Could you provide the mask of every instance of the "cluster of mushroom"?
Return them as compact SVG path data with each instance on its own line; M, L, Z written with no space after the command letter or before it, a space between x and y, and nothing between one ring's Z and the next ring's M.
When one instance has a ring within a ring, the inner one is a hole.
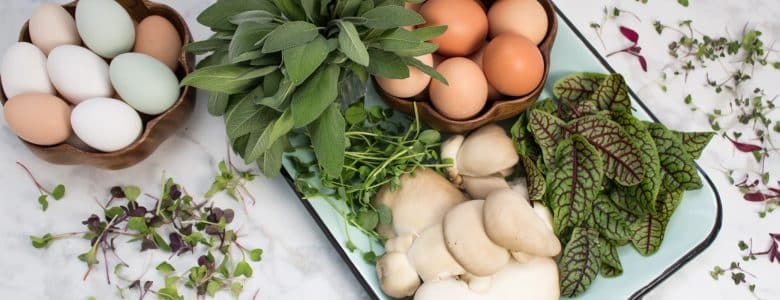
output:
M511 140L503 129L496 125L488 125L467 136L453 136L442 145L442 158L451 158L455 165L448 170L451 182L429 169L419 169L414 176L406 175L401 178L401 188L393 191L387 187L374 198L374 205L385 205L392 210L393 224L379 226L379 233L386 237L385 254L377 261L376 270L383 291L393 298L404 298L414 295L415 300L443 299L462 300L537 299L559 299L558 269L553 257L560 253L562 246L552 230L552 216L543 203L529 203L525 180L521 178L510 185L505 178L511 174L519 160Z

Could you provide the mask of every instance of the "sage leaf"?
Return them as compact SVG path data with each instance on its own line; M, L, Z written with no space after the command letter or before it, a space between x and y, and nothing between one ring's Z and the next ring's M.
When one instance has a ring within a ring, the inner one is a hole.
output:
M248 73L253 71L253 68L240 65L219 65L196 70L183 79L181 83L182 86L192 86L196 88L213 92L231 94L235 94L248 91L250 87L254 86L260 80L255 77L246 76Z
M227 52L227 43L224 50L216 50L215 52L208 56L203 59L197 64L195 69L197 70L208 67L220 65L224 64L228 62L227 57L228 53Z
M714 136L716 132L675 132L680 138L684 148L687 153L694 159L699 159L704 149L709 143Z
M587 99L598 89L602 82L607 76L603 74L593 73L575 73L562 78L555 82L553 86L553 94L558 101L571 103L575 103Z
M401 51L407 49L415 48L420 46L423 42L417 39L417 37L409 31L399 28L395 30L379 39L379 45L383 50L388 51Z
M350 16L354 16L357 11L361 5L362 0L337 0L336 3L335 10L334 10L337 16L342 17Z
M230 17L231 17L243 12L256 10L265 11L278 15L279 11L275 5L271 1L265 0L220 0L215 3L206 9L197 17L197 21L202 24L215 30L219 30L228 31L237 28L234 24L230 23Z
M400 79L408 78L410 74L409 71L409 67L401 60L399 56L393 53L373 48L368 50L368 52L370 59L370 63L367 68L369 73L373 75L385 78Z
M534 201L544 201L544 195L546 191L546 181L544 176L534 163L529 157L521 155L521 162L525 171L525 178L528 190L529 200Z
M661 170L663 174L662 185L662 190L668 192L682 190L692 190L701 188L702 184L692 157L685 150L679 137L673 132L660 123L644 122L655 141L659 154Z
M605 239L600 239L599 244L603 247L602 251L600 271L601 275L608 278L613 277L619 276L623 273L623 269L617 250L616 246L609 243Z
M260 68L250 69L236 77L235 80L248 80L260 78L272 73L278 69L278 66L267 66Z
M301 21L306 20L306 15L302 7L299 6L298 1L292 0L274 0L280 9L287 18L293 21Z
M363 66L369 66L369 55L363 42L361 41L360 36L354 24L338 20L336 23L340 30L338 37L339 50L351 60Z
M630 235L629 228L623 217L613 205L606 196L599 196L593 204L592 209L593 213L592 216L599 231L602 236L610 240L620 243L627 241Z
M556 149L555 158L551 172L547 174L547 198L553 212L553 221L556 233L561 233L572 227L578 226L590 215L592 203L596 200L604 173L604 164L597 150L581 136L577 135L572 136L560 142Z
M216 116L222 116L226 111L229 103L230 95L222 93L210 93L208 100L207 110L211 115Z
M378 29L388 29L422 24L426 22L420 14L412 10L407 9L402 6L381 6L370 10L360 16L366 19L364 24L366 27Z
M251 64L251 61L253 61L264 58L265 57L272 57L272 56L265 54L260 50L254 50L252 51L248 51L241 54L233 58L232 57L231 63L240 63L250 61L250 64L254 66L264 66L273 65L273 63L266 64L262 65L259 65Z
M263 53L271 53L280 51L302 45L309 42L319 36L318 28L313 24L301 21L293 21L281 25L277 27L267 35L262 50Z
M611 116L634 141L640 151L642 163L645 167L645 178L637 185L629 187L617 186L617 193L624 193L627 198L639 204L631 209L637 209L641 214L645 214L655 212L655 204L657 196L661 186L662 174L660 168L660 158L653 138L643 123L629 113L616 113Z
M418 40L423 41L428 41L433 39L441 35L448 30L448 25L441 25L439 26L432 26L415 29L412 33Z
M257 88L243 98L239 100L237 104L230 108L225 116L226 130L229 139L234 140L249 133L258 132L262 132L271 122L279 117L279 114L272 110L264 107L255 105L254 100L258 91L262 94L262 88Z
M446 85L448 85L448 81L439 73L435 69L428 65L422 62L418 59L414 57L402 57L402 60L408 65L416 68L426 74Z
M284 108L289 107L287 104L290 97L295 90L295 86L289 78L283 77L279 83L275 93L271 96L264 97L256 99L255 103L259 105L265 106L281 112Z
M271 178L275 178L280 174L281 170L283 157L284 153L284 149L285 141L281 140L277 140L263 155L262 160L262 166L263 174Z
M611 112L622 112L631 113L631 101L628 95L628 89L626 84L622 75L618 74L612 74L604 78L598 89L594 91L590 98L596 101L595 102L600 110L607 110Z
M551 114L541 110L535 109L530 111L528 123L528 130L532 133L537 144L540 146L543 160L546 165L551 165L555 157L555 150L557 146L564 137L564 133L563 129L565 125L564 122Z
M261 132L255 131L250 134L249 140L247 146L246 155L243 157L248 164L262 158L264 159L263 155L283 136L284 136L292 130L293 126L293 121L291 115L288 110L276 119L269 123L269 125Z
M294 121L295 128L300 128L307 125L318 118L336 99L338 95L338 82L340 71L340 66L331 64L323 67L300 87L296 91L292 97L291 110Z
M252 59L249 64L256 67L260 67L276 65L280 65L282 60L281 61L281 56L279 53L275 53L269 54L263 53L263 56L259 57L260 58ZM236 59L237 60L241 58L240 57Z
M438 45L433 43L425 42L417 44L417 46L403 49L399 49L392 51L397 54L404 57L416 57L436 52L438 49Z
M261 10L254 10L250 11L246 11L235 15L229 18L230 23L237 25L249 22L261 24L266 24L271 23L277 20L279 16L267 11Z
M315 24L320 22L321 18L320 14L320 10L321 0L300 0L301 6L308 20Z
M281 81L285 78L281 71L278 70L265 76L263 80L263 88L265 92L264 95L267 96L272 96L280 89Z
M299 85L305 81L324 61L328 54L326 39L319 34L315 39L303 45L283 50L282 56L287 73L293 84Z
M198 55L200 55L219 50L227 50L229 43L228 41L220 39L211 38L206 40L190 43L184 46L182 50Z
M278 26L275 24L263 24L251 22L246 22L239 25L233 38L230 43L228 53L230 61L235 63L238 56L246 52L260 48L258 42L264 39L272 31Z
M567 126L567 131L572 133L581 135L591 144L600 151L604 160L606 167L606 176L620 184L626 186L632 186L638 184L644 179L645 171L641 158L640 151L632 141L631 137L616 123L610 120L606 116L596 115L582 117L571 122Z
M375 7L375 5L374 1L361 1L360 5L356 13L357 15L361 15Z
M340 112L339 105L333 102L322 114L316 121L309 126L309 133L317 160L323 171L326 175L332 178L338 178L341 173L344 160L344 153L346 148L345 127L346 129L345 121Z
M574 297L584 292L592 283L599 272L601 263L601 251L598 239L598 232L594 229L577 227L573 230L570 240L566 246L558 263L561 281L560 285L561 291L561 296L570 297Z

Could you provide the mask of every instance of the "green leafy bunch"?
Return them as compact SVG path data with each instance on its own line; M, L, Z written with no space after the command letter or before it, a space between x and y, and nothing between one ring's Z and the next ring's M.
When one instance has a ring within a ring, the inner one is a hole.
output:
M540 101L518 119L511 131L528 182L530 199L545 202L552 211L555 231L565 245L559 264L561 275L561 293L565 296L575 296L584 292L598 273L608 277L621 275L622 269L616 248L629 243L642 255L650 255L659 250L668 221L681 200L684 191L698 189L703 185L693 162L714 135L709 132L675 132L660 124L640 121L632 115L631 102L623 77L618 74L579 73L568 76L555 83L553 90L556 100Z
M327 199L334 198L341 199L345 202L347 210L341 213L346 222L360 230L375 241L381 240L381 236L376 232L379 225L389 225L392 221L392 215L389 207L372 205L371 200L383 188L395 190L401 187L401 176L408 174L412 174L419 168L429 168L438 170L451 165L439 162L438 152L441 142L441 133L432 129L424 129L416 112L414 119L391 109L377 106L366 107L361 101L350 106L345 113L347 128L346 134L347 150L343 159L344 167L337 176L314 172L316 168L316 162L305 162L293 156L291 161L296 171L296 186L306 197L323 196ZM374 262L377 256L370 248L363 256L366 261ZM348 236L346 247L352 252L358 249ZM311 184L313 178L320 181L322 188Z
M283 154L289 143L286 137L294 131L304 132L313 140L320 167L332 176L339 174L342 167L340 160L345 150L345 144L338 141L346 129L342 110L362 97L365 92L364 85L370 75L399 79L409 77L410 65L445 83L445 79L433 69L414 57L435 52L438 46L427 41L443 33L447 26L429 27L411 31L402 27L424 24L423 16L404 7L404 0L220 0L201 13L197 20L214 31L212 38L187 45L185 50L198 54L210 54L181 83L211 92L207 108L212 115L224 116L228 136L234 149L248 163L257 162L265 175L273 176L279 173ZM335 142L316 143L317 140Z

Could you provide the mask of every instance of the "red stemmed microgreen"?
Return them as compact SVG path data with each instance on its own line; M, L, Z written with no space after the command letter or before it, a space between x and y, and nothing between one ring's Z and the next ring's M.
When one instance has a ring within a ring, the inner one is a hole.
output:
M619 29L622 35L627 39L633 43L630 46L620 50L614 51L606 55L606 58L619 53L626 53L633 56L637 58L641 67L643 71L647 72L647 62L644 56L641 55L642 48L638 46L639 34L634 30L624 26L620 26Z
M41 206L43 211L47 210L49 205L48 200L49 195L56 200L59 200L63 198L65 194L65 185L61 184L56 185L51 191L42 186L40 183L32 173L29 168L20 162L17 161L16 164L24 170L31 179L38 190L40 194L38 198L38 202Z

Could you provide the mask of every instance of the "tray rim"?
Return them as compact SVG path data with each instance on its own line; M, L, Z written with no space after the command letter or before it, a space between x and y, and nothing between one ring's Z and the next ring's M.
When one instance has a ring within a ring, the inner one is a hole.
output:
M706 182L711 188L716 201L716 217L715 222L710 232L703 241L695 246L667 268L657 277L631 295L629 300L640 299L678 271L685 265L704 252L714 241L720 232L723 217L722 202L718 189L709 176L698 163L694 162L698 171ZM305 208L312 217L331 245L336 251L371 299L376 300L382 299L359 271L346 252L341 248L341 244L331 232L320 216L311 204L295 187L294 180L288 171L283 167L281 173L286 183L290 186ZM588 49L610 73L617 73L614 69L586 38L582 33L553 1L553 7L558 15ZM628 93L635 99L637 103L655 123L661 123L655 115L629 85Z

